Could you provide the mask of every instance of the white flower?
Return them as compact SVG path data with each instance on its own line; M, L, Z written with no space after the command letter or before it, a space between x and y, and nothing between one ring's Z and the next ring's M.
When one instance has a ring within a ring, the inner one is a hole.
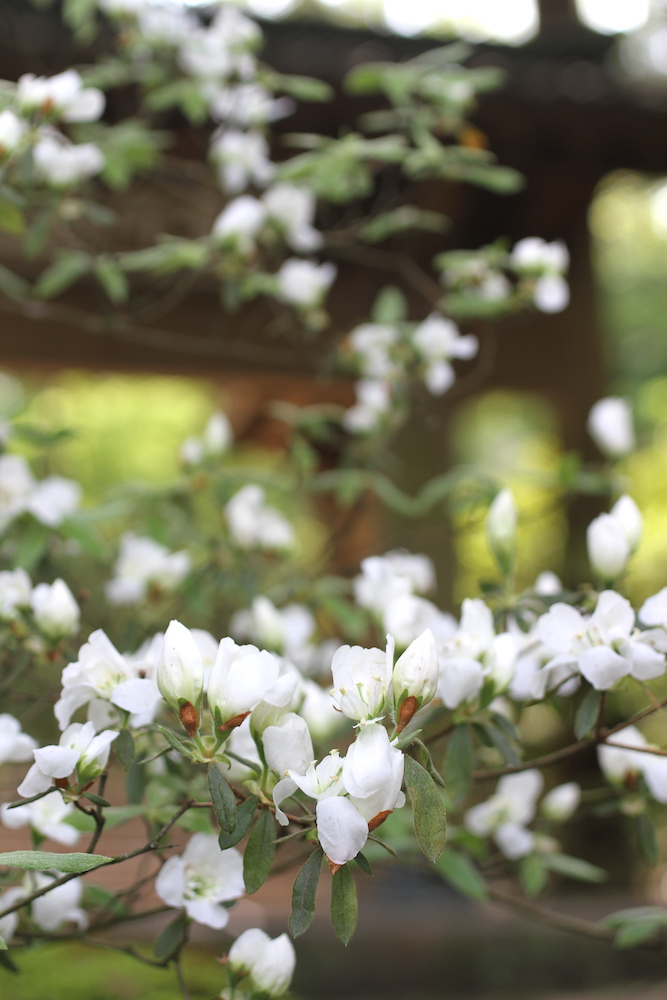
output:
M190 571L191 565L190 555L185 551L172 552L151 538L136 536L129 531L121 536L119 556L114 566L114 576L105 586L106 597L111 603L119 605L135 604L146 597L150 585L153 584L165 591L171 591L177 588Z
M88 722L84 724L73 723L63 732L58 745L50 745L35 749L33 753L35 762L18 788L18 793L23 797L31 797L49 789L53 779L66 779L76 768L78 784L84 784L98 776L107 765L111 743L118 737L118 732L106 730L96 735L93 723Z
M229 202L213 223L212 235L217 241L224 243L228 242L238 249L240 253L249 254L254 250L256 237L263 225L266 213L265 206L257 199L249 195L242 195Z
M398 329L386 324L366 323L354 328L349 337L350 347L359 363L359 371L366 377L372 379L390 379L400 371L400 366L396 359L392 357L392 351L399 342L400 334Z
M101 171L105 163L105 158L98 146L93 143L71 144L63 137L58 138L48 133L34 145L32 152L36 173L45 182L55 187L68 187L88 179Z
M18 925L19 913L15 911L0 919L0 938L4 941L6 945L9 945ZM0 896L0 912L12 906L24 897L25 893L22 887L16 886L4 890Z
M168 46L177 46L190 34L198 29L199 21L192 13L174 5L160 6L149 3L145 3L139 6L138 15L138 28L143 39L151 43Z
M455 377L454 370L448 361L455 358L468 359L474 357L478 349L478 339L472 335L461 336L456 324L437 313L433 313L415 328L412 335L412 343L418 354L426 364L425 377L426 386L433 395L441 395L453 384Z
M598 761L604 776L613 784L623 784L627 779L642 773L646 760L650 755L643 753L639 750L626 749L627 746L643 748L649 745L642 733L634 726L628 726L607 738L604 744L599 744L597 749ZM619 743L624 746L618 747L613 745Z
M517 242L514 247L510 256L511 265L517 271L525 273L545 273L563 274L569 266L569 254L566 246L561 240L548 243L540 237L527 237Z
M210 87L208 93L210 111L214 119L242 127L250 127L261 126L290 114L295 108L294 102L288 98L274 99L273 94L259 83L242 83L234 86Z
M242 548L288 549L294 545L295 539L294 529L287 519L275 508L266 503L264 490L257 485L249 484L237 492L225 506L225 511L232 539L236 545Z
M167 703L179 714L181 706L189 703L198 712L203 693L204 683L204 667L201 653L189 629L176 620L172 620L165 633L163 650L158 667L156 681L160 693Z
M38 584L32 592L30 601L37 625L44 634L55 641L78 631L80 619L80 609L73 595L62 579L56 579L53 584Z
M540 808L542 813L547 819L557 822L564 822L572 816L578 807L581 797L581 787L575 782L568 782L551 789L543 798Z
M81 832L65 821L67 817L73 814L75 809L73 803L65 803L59 791L54 790L36 801L10 809L7 804L0 806L0 818L6 827L16 829L29 825L40 836L68 846L73 846L81 836Z
M497 494L489 508L486 521L486 531L489 547L501 570L505 574L509 573L514 561L516 546L517 522L517 509L512 492L508 489L503 489Z
M243 132L237 129L226 129L213 138L210 149L212 158L218 167L218 175L222 188L231 194L239 194L252 182L261 188L270 182L276 169L269 158L269 147L263 134L258 131Z
M440 674L437 693L447 708L454 709L465 701L471 701L479 695L484 682L484 673L482 665L478 660L467 657L446 656L440 658Z
M413 696L417 699L417 707L421 707L431 701L436 692L439 678L439 661L433 633L428 629L411 643L395 664L392 677L395 704L398 711L403 698Z
M299 709L299 714L304 718L313 737L318 740L323 741L329 740L341 727L341 714L336 709L328 692L321 687L316 682L306 678L302 680L301 685L302 700Z
M597 690L608 690L619 678L630 675L639 680L647 680L663 675L665 668L665 656L651 646L652 636L634 629L635 615L629 602L614 592L609 590L601 592L594 614L587 619L570 605L557 603L537 622L536 633L548 651L555 654L546 665L546 670L556 667L567 668L571 674L578 670Z
M182 856L173 856L162 866L155 883L155 891L164 902L173 907L183 907L189 917L199 923L218 929L226 925L229 918L228 911L221 904L238 898L245 893L242 856L235 848L220 851L217 835L196 833L191 838Z
M371 610L380 616L392 600L415 592L420 594L432 590L435 585L435 573L433 563L425 554L413 554L403 550L393 550L381 556L371 556L361 561L361 574L353 579L354 597L358 604Z
M607 397L598 401L591 409L588 417L587 428L591 436L601 451L609 458L619 458L625 456L635 448L635 439L631 409L627 401L619 397Z
M0 113L0 159L6 155L15 151L26 133L27 127L26 123L16 115L13 111L6 109Z
M343 414L342 422L345 429L352 433L370 433L376 430L390 414L392 406L392 388L390 382L376 379L362 379L356 382L355 387L357 402Z
M648 598L642 606L639 612L639 617L644 624L655 626L660 626L667 629L667 586L656 594Z
M27 503L27 509L42 523L50 527L56 527L79 507L81 495L81 487L74 481L58 476L50 476L37 484L29 496Z
M26 509L27 501L35 486L35 482L27 462L22 456L3 454L0 458L0 527L4 528L11 520L19 515Z
M249 974L250 984L253 990L274 997L280 996L288 990L292 979L296 961L295 951L287 935L283 934L273 940L259 928L252 928L243 932L232 945L227 957L228 965L236 972Z
M534 835L525 827L534 818L536 803L542 789L543 781L542 774L536 769L530 769L525 772L503 776L499 781L495 794L485 802L473 807L465 813L464 823L467 829L479 836L493 835L501 851L511 860L516 860L530 853L534 845Z
M342 781L355 806L369 823L378 813L391 810L398 804L402 805L404 801L401 791L404 771L404 754L391 743L386 730L380 723L372 723L361 727L355 740L348 749L343 765Z
M269 219L277 224L289 246L296 252L307 253L318 249L322 244L322 235L312 225L315 213L316 201L313 192L306 188L299 188L287 183L277 183L265 192L262 199Z
M33 74L25 74L19 78L16 93L17 103L24 113L38 112L44 115L54 115L66 122L85 122L96 121L102 114L105 104L104 94L98 88L84 88L80 74L73 69L69 69L52 77L37 77Z
M278 296L282 301L300 308L310 308L319 306L336 277L337 269L333 263L327 262L318 265L311 261L291 258L283 263L276 275L278 286Z
M281 778L291 769L300 773L305 772L314 757L313 745L306 720L291 712L284 715L276 724L265 728L262 735L262 740L266 762L269 768Z
M209 707L218 725L251 711L266 695L279 678L279 662L275 656L252 645L238 646L230 637L221 639L217 656L209 678L207 692Z
M34 749L38 746L37 742L30 736L22 732L20 722L10 714L4 713L0 715L0 765L4 763L26 762L32 759Z
M0 618L7 619L16 618L18 609L29 607L32 587L28 574L21 567L11 571L0 571Z
M570 299L570 292L568 282L560 275L544 275L537 280L533 292L533 302L540 311L551 314L561 312L568 306Z
M334 655L331 667L334 685L331 695L338 709L348 718L359 721L375 719L381 716L384 710L390 686L393 666L394 642L391 636L387 636L387 646L384 652L376 648L366 649L359 646L341 645Z
M642 517L636 502L628 495L624 493L616 502L611 509L610 513L621 524L627 540L631 555L636 550L641 540L643 525Z
M250 726L250 718L248 717L238 726L233 729L225 745L225 749L253 764L257 764L257 772L253 768L243 764L231 757L226 761L215 761L216 765L227 780L242 783L250 779L256 778L258 773L261 773L263 766Z
M34 923L44 931L54 931L65 923L74 922L81 930L88 926L88 917L80 905L83 893L83 881L79 877L56 887L34 900L31 905L31 916ZM54 872L52 876L32 871L24 883L28 895L37 889L44 888L60 876L61 872Z
M368 823L348 797L336 796L319 800L316 807L317 832L320 844L326 856L333 864L342 865L353 859L363 848L368 838Z
M587 529L587 545L589 561L596 576L606 583L611 583L624 571L630 556L630 548L626 532L621 521L612 514L603 513L597 516L590 524Z
M401 594L391 599L386 606L382 618L384 631L393 635L398 648L404 648L429 628L435 637L436 646L440 647L456 633L457 625L452 615L442 612L431 601L413 594Z

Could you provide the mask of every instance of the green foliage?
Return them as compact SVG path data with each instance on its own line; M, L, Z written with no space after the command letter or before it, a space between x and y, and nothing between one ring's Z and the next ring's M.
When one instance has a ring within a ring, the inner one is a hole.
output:
M429 773L415 759L405 755L405 784L412 806L416 837L423 852L430 861L435 862L444 849L447 829L445 809L438 788Z
M269 875L272 865L276 847L275 834L275 822L272 814L268 808L262 808L259 813L256 821L250 832L243 856L243 868L244 880L247 892L251 894L261 887Z
M293 885L291 914L289 920L289 929L294 937L298 937L306 931L314 919L317 891L323 859L323 851L318 847L308 859L299 872Z
M347 947L355 931L358 917L358 906L356 888L353 876L348 866L344 865L332 876L331 891L331 901L330 908L332 925L340 941Z
M112 858L100 855L76 853L54 853L38 851L15 851L0 853L0 867L13 867L25 870L45 872L54 869L64 874L86 872L111 862Z

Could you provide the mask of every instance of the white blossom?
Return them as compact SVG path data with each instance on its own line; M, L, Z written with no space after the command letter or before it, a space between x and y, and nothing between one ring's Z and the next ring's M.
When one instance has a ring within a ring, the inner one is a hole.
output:
M72 634L78 630L80 619L80 609L70 590L62 579L56 579L53 584L39 584L33 589L30 600L36 623L42 632L51 639L56 640Z
M360 379L355 385L357 403L343 413L342 423L345 429L352 433L371 433L377 430L390 415L392 407L392 390L391 383L385 380L373 379Z
M32 147L32 154L37 175L48 184L57 187L68 187L89 179L101 171L105 163L105 158L98 146L93 143L71 144L62 136L58 138L50 134L46 134Z
M178 713L183 704L188 703L197 711L202 698L204 685L204 667L201 653L189 629L176 620L172 620L165 633L163 650L158 667L156 680L159 691L167 703Z
M265 728L262 735L262 740L266 762L271 771L282 778L290 769L300 773L305 772L314 757L312 740L306 721L295 713L287 713L275 724Z
M625 456L635 448L635 438L631 408L626 400L619 397L607 397L598 401L591 409L588 417L587 426L589 433L601 451L609 458L619 458Z
M111 744L118 736L117 732L109 730L96 734L93 722L83 724L75 723L69 725L62 734L58 745L50 745L35 749L33 753L35 761L18 788L18 794L27 798L45 791L50 788L53 779L65 779L76 769L78 784L84 784L98 776L107 764Z
M55 116L66 122L85 122L96 121L102 114L105 104L104 94L98 88L85 88L78 72L72 68L51 77L38 77L30 73L20 76L17 86L16 98L21 111L28 114L35 112L50 116Z
M113 568L114 576L105 586L105 593L110 603L118 605L128 605L137 603L146 597L150 585L154 585L165 591L171 591L177 588L190 571L191 563L189 554L185 551L172 552L152 538L137 536L129 531L121 536L119 556Z
M286 933L274 939L269 938L265 932L258 928L252 928L243 932L231 946L227 958L228 966L237 973L248 973L252 990L274 997L280 996L288 990L292 979L296 961L294 948Z
M170 906L182 908L193 921L218 929L224 927L229 919L228 910L220 904L237 899L245 893L242 856L235 848L220 851L217 835L195 832L182 855L170 857L160 870L155 883L155 889L159 897Z
M312 308L320 305L336 276L337 270L336 266L330 262L319 264L306 260L291 258L282 264L276 275L277 281L278 297L283 301L298 308Z
M207 692L209 708L218 722L225 722L251 711L266 695L279 678L279 663L275 656L252 645L239 646L230 638L226 637L221 640L216 660L209 678Z
M308 189L281 182L275 184L265 192L262 198L267 218L277 225L287 243L297 253L308 253L319 249L322 244L322 234L312 225L316 207L316 200L313 192Z
M27 500L27 509L42 523L50 527L57 527L71 514L75 512L79 506L81 495L81 487L75 481L58 476L50 476L35 485Z
M8 713L1 713L0 718L0 764L9 763L25 762L32 759L34 749L39 745L31 736L22 732L20 722Z
M434 637L430 629L426 629L420 636L413 640L397 661L393 669L392 682L396 709L404 697L415 696L420 707L431 701L436 692L439 679L439 661Z
M470 359L476 355L478 348L478 338L472 335L461 335L457 326L450 320L437 313L433 313L413 330L412 337L413 346L426 365L424 377L427 388L433 395L441 395L452 385L455 379L454 369L449 362L453 359Z
M85 929L88 925L88 916L80 905L83 894L83 881L78 877L52 889L34 900L31 905L31 916L34 923L41 929L48 932L56 930L65 923L75 923L80 930ZM24 883L27 895L38 889L43 889L63 873L57 872L50 875L32 871L26 878Z
M516 547L517 523L518 513L512 492L508 489L503 489L495 497L489 508L486 521L486 533L489 547L501 570L505 574L509 573L513 565Z
M229 243L241 253L248 254L254 250L256 237L263 225L266 213L265 206L257 199L249 195L242 195L229 202L214 221L212 229L212 236L222 243Z
M612 514L603 513L597 516L590 524L587 529L587 546L589 561L596 576L606 583L610 583L617 579L625 569L630 556L630 547L626 532L621 521Z
M563 822L567 820L575 813L581 798L581 787L575 782L567 782L551 789L543 798L540 807L542 814L548 819L555 822Z
M11 571L0 571L0 618L7 619L16 618L18 610L29 607L32 590L31 582L27 573L21 567Z
M27 130L27 126L24 120L20 118L10 109L6 109L0 113L0 159L9 154L15 151L20 144Z
M231 127L222 131L213 137L210 148L211 158L218 168L218 176L223 189L233 195L241 193L250 183L254 183L259 187L263 187L273 179L275 168L269 157L269 147L263 134L255 130L245 132Z
M481 837L493 835L500 850L511 860L516 860L530 853L534 845L534 835L526 826L534 817L536 804L542 788L543 780L542 774L536 769L530 769L521 773L506 775L500 779L495 793L488 800L473 807L466 812L464 822L467 829Z
M226 505L225 511L232 539L240 548L289 549L295 544L295 536L294 529L287 519L275 508L266 503L264 489L254 484L248 484L236 493Z
M75 827L66 822L67 817L72 815L75 810L73 803L66 803L59 791L54 790L38 800L10 809L7 804L0 806L0 818L6 827L14 829L30 826L39 836L50 839L67 846L73 846L82 835Z
M334 685L331 695L338 709L348 718L359 721L367 721L380 717L384 710L389 691L393 666L394 642L391 636L387 636L386 652L376 648L366 649L362 647L345 645L340 647L334 655L331 667Z

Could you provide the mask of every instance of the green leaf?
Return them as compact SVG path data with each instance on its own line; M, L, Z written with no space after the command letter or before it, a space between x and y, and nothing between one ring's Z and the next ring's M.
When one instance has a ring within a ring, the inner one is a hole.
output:
M637 817L637 833L640 849L645 862L652 867L658 864L660 855L659 848L656 837L654 826L645 814L642 814Z
M374 323L390 325L406 319L408 311L408 304L402 291L394 285L386 285L379 293L375 300L372 310L372 318Z
M4 951L0 950L0 964L8 971L15 973L19 972L18 968L11 959Z
M15 301L22 301L27 298L30 290L30 286L25 280L3 265L0 265L0 293Z
M418 747L422 765L426 770L436 784L443 788L447 788L445 780L435 767L430 753L428 749L421 739L414 738L413 743Z
M126 772L133 763L135 756L135 751L134 740L129 729L125 728L120 730L115 746L117 757L121 765Z
M441 232L447 228L448 222L447 218L439 213L423 210L411 205L404 205L399 208L383 213L375 217L362 227L360 235L363 240L372 243L380 242L392 235L410 229L416 229L434 232Z
M619 929L614 939L614 943L617 947L624 948L628 948L635 947L651 939L660 931L664 929L664 922L656 920L655 921L648 920L625 924Z
M128 299L129 290L127 278L116 261L108 257L100 257L95 261L94 272L110 301L115 304L124 302Z
M50 535L49 528L36 521L25 530L21 539L15 559L15 563L23 569L30 570L41 560L48 547Z
M90 271L92 264L92 258L86 253L78 251L67 251L61 253L52 264L43 271L33 288L33 292L37 297L46 299L55 297L71 286L81 277Z
M261 810L248 839L243 858L243 868L244 880L247 892L251 894L258 890L269 875L275 853L275 823L273 815L268 808Z
M229 834L235 830L237 824L236 811L236 803L234 795L229 785L222 775L219 768L212 762L208 768L208 784L215 814L223 832Z
M474 900L482 902L487 899L487 890L485 882L480 874L468 857L447 847L440 856L436 863L437 870L447 882L464 895Z
M335 92L331 86L321 80L305 76L280 74L276 79L277 87L285 93L301 101L323 102L330 101L334 96Z
M162 726L158 725L157 728L172 748L182 755L188 757L190 756L184 743L170 730Z
M347 864L343 865L333 876L332 880L330 913L333 927L340 941L346 946L352 938L357 924L358 912L357 894L353 876Z
M292 936L296 938L305 932L311 924L314 917L317 891L323 857L323 852L321 848L317 848L305 863L299 872L295 880L292 893L292 907L289 922L289 928Z
M251 824L259 799L255 796L250 796L236 809L236 826L234 830L229 833L221 832L218 839L221 850L224 850L234 846L245 836Z
M444 770L448 789L455 802L462 800L467 794L472 782L473 760L473 745L471 733L467 724L456 725L448 745Z
M41 871L56 870L65 874L85 872L109 863L114 859L105 856L82 853L58 853L35 851L16 851L0 853L0 866L7 867L16 867L24 870Z
M8 950L8 948L2 936L0 936L0 950L4 951Z
M606 880L607 874L604 869L578 858L562 854L546 854L542 856L549 869L563 875L577 880L595 883L600 883Z
M524 858L520 864L520 880L525 893L529 896L536 896L540 894L547 884L548 878L548 868L545 862L543 854L533 853Z
M518 765L522 759L516 749L500 728L491 722L487 722L483 728L490 739L493 745L498 751L505 762L511 765Z
M164 927L156 939L154 946L154 954L157 959L162 960L173 954L178 948L181 943L187 923L186 915L182 913Z
M96 794L90 792L86 792L83 797L87 799L97 806L102 807L109 807L110 805L109 801L102 797Z
M368 860L362 852L359 852L354 859L359 866L363 872L371 876L373 875L372 868Z
M0 197L0 229L13 235L21 235L25 230L25 219L22 211L15 203L3 197Z
M444 805L434 781L423 767L412 758L405 755L405 784L412 804L415 833L422 851L429 860L435 862L444 850L446 839L446 815Z
M574 726L576 735L578 739L582 739L590 733L594 727L598 717L602 694L601 692L591 688L586 694L579 706L576 713Z

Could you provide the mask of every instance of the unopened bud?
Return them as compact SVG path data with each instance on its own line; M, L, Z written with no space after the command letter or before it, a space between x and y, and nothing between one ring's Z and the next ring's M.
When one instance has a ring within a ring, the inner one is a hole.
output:
M496 496L489 509L486 522L486 529L488 545L503 575L507 576L512 572L516 550L517 514L516 504L510 489L503 489Z
M594 573L606 584L611 583L619 577L626 567L631 551L626 534L620 521L613 514L601 514L592 521L587 530L587 545L589 560Z

